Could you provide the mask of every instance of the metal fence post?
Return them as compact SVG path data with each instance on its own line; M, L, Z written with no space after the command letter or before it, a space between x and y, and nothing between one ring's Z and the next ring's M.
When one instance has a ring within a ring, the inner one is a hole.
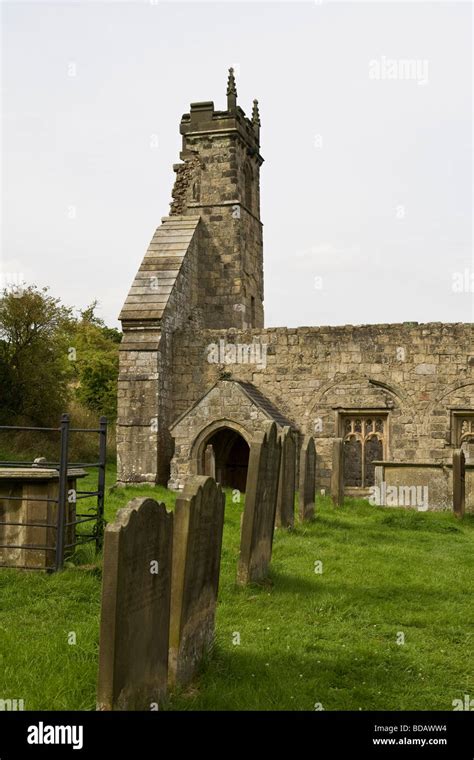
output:
M60 452L59 475L57 525L55 567L56 571L62 569L64 561L65 527L67 500L67 486L68 452L69 428L70 421L68 414L63 414L61 418L60 429Z
M107 428L107 421L106 417L102 416L99 422L99 457L98 480L97 516L96 551L101 549L103 542L104 520L104 506L105 486L106 464Z

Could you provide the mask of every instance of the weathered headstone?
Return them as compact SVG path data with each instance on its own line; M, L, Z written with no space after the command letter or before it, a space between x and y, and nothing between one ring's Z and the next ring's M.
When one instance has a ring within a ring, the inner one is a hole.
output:
M100 636L98 693L97 706L99 710L150 710L162 700L167 688L173 529L173 514L167 512L165 506L151 499L136 498L118 512L115 521L107 526L105 531Z
M281 456L281 442L277 432L276 424L272 422L267 427L266 431L257 435L251 443L250 450L246 490L245 507L242 522L241 540L237 576L238 583L243 584L260 581L266 577L271 559Z
M453 468L452 472L453 476L453 509L456 516L461 517L465 514L465 456L462 449L458 449L453 452Z
M313 436L305 436L300 454L299 502L299 517L301 522L307 521L312 519L314 515L315 501L315 484L316 452Z
M344 501L344 442L342 438L337 438L333 440L332 461L331 490L332 502L337 506L342 506Z
M222 538L224 519L225 496L220 487L212 478L205 476L194 476L186 484L182 495L176 501L174 516L173 562L169 652L169 683L184 685L192 679L202 658L211 647L214 639L214 622L219 580Z
M294 524L294 506L296 479L296 445L294 436L289 426L285 426L281 434L281 460L277 498L276 517L276 525L279 527L292 527Z
M210 444L206 446L205 453L204 474L213 478L216 479L216 463L214 447Z

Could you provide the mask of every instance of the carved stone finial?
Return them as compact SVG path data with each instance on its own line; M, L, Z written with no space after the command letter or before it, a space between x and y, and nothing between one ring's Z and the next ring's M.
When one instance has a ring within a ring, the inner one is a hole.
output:
M259 111L258 104L258 100L254 98L253 102L252 117L252 123L260 128L261 124Z
M252 119L251 119L254 132L255 132L257 139L259 139L261 122L260 119L260 115L258 105L258 100L254 98L253 104L252 115Z
M227 88L227 111L233 111L236 109L237 97L237 92L235 78L234 73L234 69L231 67L229 70Z

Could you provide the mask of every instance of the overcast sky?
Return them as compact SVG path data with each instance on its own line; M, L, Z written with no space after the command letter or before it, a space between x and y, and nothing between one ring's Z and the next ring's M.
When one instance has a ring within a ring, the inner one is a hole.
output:
M190 3L144 2L2 3L3 140L2 145L2 267L5 279L19 277L49 288L67 304L82 308L98 297L101 317L113 325L154 230L168 210L180 145L179 120L192 101L213 100L217 109L224 109L228 66L237 68L238 102L249 115L253 98L259 98L262 127L261 211L264 228L266 326L380 323L410 321L473 321L472 175L472 32L470 3L396 3L288 2Z

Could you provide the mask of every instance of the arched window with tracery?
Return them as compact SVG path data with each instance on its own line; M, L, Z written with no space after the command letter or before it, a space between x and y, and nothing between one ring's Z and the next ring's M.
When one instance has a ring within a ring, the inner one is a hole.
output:
M384 460L386 447L387 415L376 414L366 414L344 415L342 419L342 435L344 442L344 484L348 487L369 487L375 484L375 461Z

